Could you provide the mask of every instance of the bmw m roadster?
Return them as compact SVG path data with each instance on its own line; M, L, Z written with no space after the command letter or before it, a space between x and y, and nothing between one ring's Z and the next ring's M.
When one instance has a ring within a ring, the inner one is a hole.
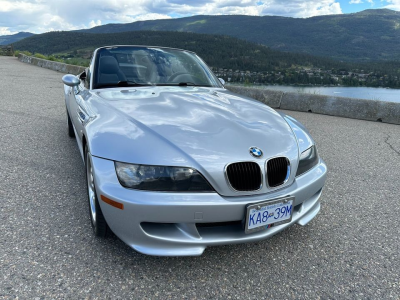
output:
M144 254L162 256L180 256L201 255L207 246L261 241L295 224L305 225L317 215L320 209L320 198L328 169L319 155L314 141L304 126L294 119L252 99L230 92L224 88L224 81L217 78L201 58L193 52L172 48L141 46L109 46L95 49L89 68L78 76L67 75L63 77L69 137L75 137L86 168L87 193L91 223L96 236L104 237L110 229L122 240L135 250Z

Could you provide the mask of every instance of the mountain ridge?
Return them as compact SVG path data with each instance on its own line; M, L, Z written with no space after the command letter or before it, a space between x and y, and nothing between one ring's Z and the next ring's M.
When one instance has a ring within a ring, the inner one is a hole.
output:
M121 24L108 24L86 29L79 30L78 32L95 33L111 33L150 30L155 31L176 31L212 34L226 35L256 43L265 45L274 49L291 52L304 53L347 61L396 60L400 59L400 55L398 51L400 47L400 12L393 11L388 9L369 9L357 13L349 14L318 16L303 19L277 16L213 15L202 15L173 19L167 19L143 21Z
M46 59L62 61L68 63L88 65L89 60L95 48L107 45L148 45L178 48L193 51L205 60L208 65L213 67L215 72L228 81L237 82L269 84L303 84L390 87L400 88L400 62L376 62L360 63L342 62L328 58L296 53L284 52L272 49L266 46L227 36L190 33L191 32L141 31L101 34L94 34L68 31L66 32L52 32L33 36L22 40L14 44L14 49L33 52L36 57ZM42 54L51 55L47 57ZM32 54L24 52L28 55Z
M183 32L151 31L141 31L99 34L71 31L59 31L40 34L24 39L14 44L14 49L24 51L48 55L74 53L78 56L87 53L90 55L95 48L107 45L145 45L162 46L189 50L198 53L201 57L206 58L209 64L218 67L228 67L229 62L233 61L238 62L237 68L242 67L247 67L253 70L269 69L269 67L263 66L257 67L260 62L252 63L261 58L270 60L274 60L274 64L285 64L286 66L303 63L312 65L323 62L327 64L341 64L328 58L321 58L306 54L287 53L271 49L263 45L258 45L250 42L227 36L202 34ZM227 62L219 64L218 62L224 60Z
M0 36L0 45L6 45L11 44L18 41L31 36L35 34L28 32L18 32L18 33L11 35L6 35Z

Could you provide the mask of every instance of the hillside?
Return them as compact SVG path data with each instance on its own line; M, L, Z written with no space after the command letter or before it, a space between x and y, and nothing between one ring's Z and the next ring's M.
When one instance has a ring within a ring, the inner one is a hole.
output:
M231 36L257 43L267 45L273 49L331 57L340 60L354 61L387 60L400 59L400 12L384 9L368 10L353 14L332 15L313 17L305 19L271 16L244 16L240 15L206 16L196 16L184 18L163 20L141 21L125 24L110 24L96 27L80 32L95 33L109 33L150 30L163 31L179 31L209 34L218 34Z
M19 33L12 35L8 35L0 36L0 45L6 45L17 42L18 41L30 36L34 35L33 33L25 32L19 32Z
M51 54L68 53L75 56L81 54L81 56L90 55L91 51L100 46L121 44L134 45L152 45L165 46L186 49L198 53L210 66L233 69L241 69L255 71L261 71L274 70L277 68L288 68L293 65L312 66L317 66L327 68L337 68L349 66L346 64L334 61L330 59L316 57L306 54L301 54L287 53L270 49L268 47L226 36L199 34L180 32L135 31L133 32L111 33L105 34L93 34L78 32L52 32L33 36L20 41L14 44L14 48L18 50L25 50L34 53Z
M94 49L101 46L122 44L133 45L152 45L165 46L185 49L193 51L200 55L208 65L214 67L217 75L233 82L250 82L264 84L301 84L363 86L376 86L400 88L400 62L380 62L358 63L340 62L332 59L303 54L284 52L271 49L265 46L227 36L200 34L183 32L149 31L136 31L130 32L99 34L93 34L78 32L52 32L33 36L22 40L14 44L14 49L35 52L38 58L43 58L43 54L52 55L51 60L57 59L76 64L88 63L88 59Z

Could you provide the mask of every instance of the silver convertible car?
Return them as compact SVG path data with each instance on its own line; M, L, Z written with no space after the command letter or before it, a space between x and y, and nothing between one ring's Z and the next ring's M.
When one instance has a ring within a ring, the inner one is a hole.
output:
M235 94L225 89L223 80L218 78L194 52L170 48L142 46L109 46L96 49L89 67L80 76L68 75L63 76L69 136L75 137L86 168L88 200L91 221L95 236L104 237L110 229L122 240L134 249L144 254L162 256L182 256L201 255L207 246L260 241L270 237L294 224L305 225L317 215L320 209L320 198L328 169L318 154L314 141L306 129L296 120L252 99Z

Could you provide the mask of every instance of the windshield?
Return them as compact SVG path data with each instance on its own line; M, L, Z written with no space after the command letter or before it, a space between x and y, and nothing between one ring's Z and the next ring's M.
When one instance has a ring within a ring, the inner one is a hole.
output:
M222 87L220 82L212 72L206 65L196 54L189 52L180 50L164 48L136 47L112 47L108 48L103 48L97 51L93 88L99 88L125 86L164 85L179 86L193 86Z

